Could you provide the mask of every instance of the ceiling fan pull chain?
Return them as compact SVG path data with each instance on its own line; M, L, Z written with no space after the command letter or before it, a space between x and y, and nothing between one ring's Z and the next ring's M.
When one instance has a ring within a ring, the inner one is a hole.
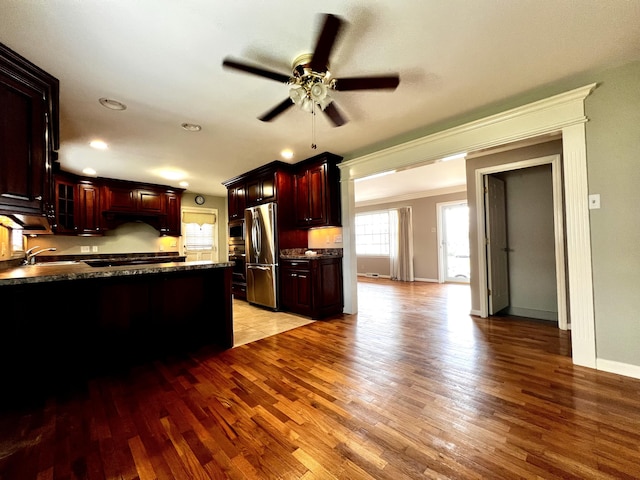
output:
M312 130L311 134L312 138L311 149L317 149L315 134L315 122L316 118L315 107L315 101L312 105L312 111L311 109L312 119Z

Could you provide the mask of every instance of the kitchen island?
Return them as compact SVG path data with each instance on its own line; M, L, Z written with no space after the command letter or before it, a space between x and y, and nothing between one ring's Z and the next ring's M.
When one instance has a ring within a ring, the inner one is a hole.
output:
M83 262L54 262L11 268L0 271L0 365L5 391L39 392L98 375L129 368L141 361L148 361L163 355L185 354L194 349L204 347L221 350L233 347L233 331L231 281L233 263L204 262L177 262L95 267Z

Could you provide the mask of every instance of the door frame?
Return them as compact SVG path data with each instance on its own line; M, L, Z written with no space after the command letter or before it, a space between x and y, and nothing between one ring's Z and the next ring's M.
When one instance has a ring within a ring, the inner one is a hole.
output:
M438 283L445 283L447 279L445 264L446 264L443 245L444 235L444 221L445 217L443 213L446 207L454 205L464 205L468 207L468 202L465 198L460 200L443 202L436 203L437 219L437 231L438 253ZM469 283L470 278L466 280L468 281L460 283ZM469 250L471 247L470 238L469 240Z
M481 168L475 171L477 228L478 264L480 299L480 315L483 319L488 317L489 304L488 299L488 287L486 239L486 207L484 199L484 177L488 175L542 165L550 164L552 169L553 210L554 224L556 288L558 311L558 327L563 330L571 329L567 314L566 275L565 265L566 261L564 223L562 176L561 171L561 154L556 154L527 160Z
M205 207L181 207L181 230L183 234L180 238L180 246L179 251L186 255L186 247L185 243L186 237L186 225L183 221L184 215L182 214L186 212L191 213L205 213L214 215L215 221L213 225L213 232L212 234L213 238L212 261L217 262L219 261L219 254L220 250L218 245L219 239L219 221L218 209Z
M590 220L588 206L588 192L585 124L588 120L585 111L585 99L598 87L596 82L454 127L340 162L343 230L343 257L345 313L357 314L357 265L353 219L355 215L355 180L379 173L432 163L449 156L463 152L474 152L561 133L563 154L563 178L565 201L565 221L567 240L567 282L571 316L573 364L597 369L592 257L590 238ZM478 299L473 297L474 280L472 271L472 309Z

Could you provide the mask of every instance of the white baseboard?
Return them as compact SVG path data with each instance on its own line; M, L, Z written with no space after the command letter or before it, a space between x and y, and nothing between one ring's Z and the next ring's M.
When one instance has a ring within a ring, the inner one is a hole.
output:
M473 309L470 311L470 315L481 317L481 313L480 310L477 310Z
M390 277L389 275L385 275L379 274L376 273L372 275L371 273L357 273L357 276L369 278L381 278L390 279Z
M539 310L516 307L511 306L506 309L506 313L510 315L518 316L553 322L558 322L558 313L556 312Z
M423 278L415 277L414 279L415 281L424 282L436 283L439 281L436 279Z
M596 369L604 371L634 378L640 379L640 366L634 365L604 359L596 358Z

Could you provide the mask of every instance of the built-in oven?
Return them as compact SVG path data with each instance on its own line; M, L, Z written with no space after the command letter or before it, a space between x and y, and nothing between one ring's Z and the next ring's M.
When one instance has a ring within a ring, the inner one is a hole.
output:
M232 292L235 298L246 299L246 267L245 244L245 234L244 219L238 219L229 221L228 239L229 238L228 252L229 260L234 263L232 274Z
M238 219L229 221L228 233L230 253L232 247L237 247L241 246L244 250L245 240L245 223L244 219Z

